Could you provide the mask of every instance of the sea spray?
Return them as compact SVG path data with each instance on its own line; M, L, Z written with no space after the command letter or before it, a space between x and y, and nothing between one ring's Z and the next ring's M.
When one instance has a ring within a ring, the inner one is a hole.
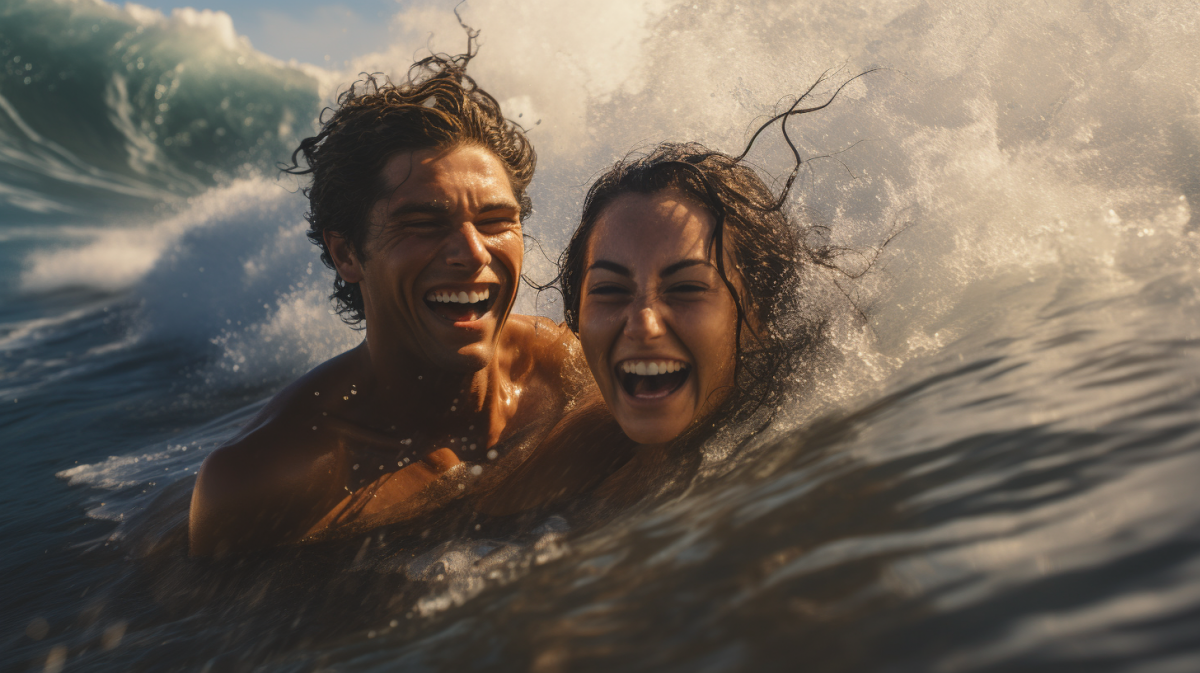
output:
M187 9L176 10L169 16L131 3L122 7L83 0L40 2L17 0L0 9L0 146L4 149L0 163L0 205L9 218L42 214L89 219L178 200L240 175L256 174L280 160L312 127L317 109L318 69L281 63L257 52L235 32L227 14Z
M729 463L679 496L587 531L571 531L564 556L539 566L530 547L513 550L486 529L413 550L392 539L353 542L312 582L281 582L277 565L225 595L181 557L152 572L61 549L107 525L79 522L63 533L63 512L92 510L105 520L142 511L172 473L190 471L255 410L235 393L256 380L281 383L355 335L326 313L327 276L303 237L302 201L262 176L227 185L141 221L163 234L138 273L80 272L79 284L113 287L130 308L111 324L63 310L49 323L11 323L4 398L10 494L32 512L10 548L7 590L23 598L17 620L72 624L85 609L101 626L150 613L128 628L122 649L101 653L89 628L60 627L74 666L122 670L148 662L218 669L246 662L282 669L390 670L400 665L457 670L713 669L926 670L1191 670L1200 659L1195 644L1198 510L1187 486L1196 480L1197 340L1197 60L1195 3L830 3L636 2L607 7L479 2L462 8L465 19L485 32L472 72L530 132L541 158L527 229L552 259L573 227L589 179L625 152L663 140L700 140L719 150L738 151L756 122L830 70L830 85L878 65L825 110L788 125L812 161L795 193L795 211L829 225L836 242L867 252L899 228L874 272L850 288L867 319L849 317L832 335L844 359L817 363L816 390L785 408L750 451L725 451L738 433L722 433L708 451ZM399 75L424 45L455 53L466 42L448 6L414 2L396 17L405 39L340 74L347 83L360 68ZM51 277L87 262L31 252L22 304L66 290ZM4 660L40 667L56 642L25 640ZM767 142L751 157L767 174L782 175L789 157ZM533 244L525 267L541 281L554 269ZM88 602L115 578L131 587L111 600ZM502 550L497 578L481 570L492 546ZM158 369L133 356L159 353ZM66 149L66 138L35 129ZM117 346L88 359L79 352Z

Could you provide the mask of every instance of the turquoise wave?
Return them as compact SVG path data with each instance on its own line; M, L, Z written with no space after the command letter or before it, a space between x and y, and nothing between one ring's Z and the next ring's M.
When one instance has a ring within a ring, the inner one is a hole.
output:
M181 9L169 16L130 4L123 8L87 0L8 0L0 5L0 224L40 219L92 219L186 198L234 178L266 172L290 154L298 139L311 132L320 104L316 79L297 64L285 64L255 51L246 40L237 36L226 14Z

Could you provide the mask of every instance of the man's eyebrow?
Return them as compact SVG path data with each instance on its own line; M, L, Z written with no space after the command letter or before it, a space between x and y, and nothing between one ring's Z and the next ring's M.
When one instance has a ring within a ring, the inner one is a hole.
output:
M393 218L414 214L443 215L447 214L452 210L449 204L443 201L432 201L428 202L417 202L401 203L389 212L388 217ZM515 201L495 201L483 205L478 209L480 213L502 210L518 211L520 207Z
M512 210L516 211L520 209L520 206L514 201L503 200L505 201L496 201L487 203L479 208L479 212L487 212L497 210Z
M664 268L660 273L660 277L667 277L683 269L699 265L703 265L712 266L708 260L700 259L685 259L674 263Z
M410 203L401 203L389 212L388 217L393 218L413 214L420 214L443 215L450 212L450 205L444 202L432 201L433 202Z
M627 277L632 277L631 271L626 267L617 263L605 260L598 260L589 266L588 270L599 269L607 270Z

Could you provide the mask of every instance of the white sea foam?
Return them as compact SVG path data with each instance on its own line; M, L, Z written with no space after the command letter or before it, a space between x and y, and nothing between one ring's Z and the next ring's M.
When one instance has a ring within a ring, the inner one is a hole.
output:
M740 150L755 120L832 68L840 68L814 100L822 102L839 82L875 65L888 68L856 81L828 109L790 122L806 156L848 151L813 164L794 191L796 205L815 219L833 225L834 241L864 248L882 241L896 224L911 224L883 256L887 272L857 284L858 298L872 309L869 331L849 320L838 338L859 363L837 374L847 395L885 377L908 357L938 349L979 315L980 295L1063 274L1119 285L1150 280L1165 252L1178 264L1190 264L1178 243L1192 224L1187 155L1200 133L1176 89L1200 70L1200 57L1153 49L1133 68L1130 44L1175 44L1190 25L1171 2L1159 9L1177 22L1124 17L1125 35L1106 34L1096 16L1028 3L995 12L935 5L910 8L875 2L855 22L843 23L815 8L796 4L772 10L721 2L693 5L661 1L580 8L552 2L464 7L466 20L485 32L471 73L528 129L540 155L539 173L531 189L536 211L526 227L553 259L574 225L583 191L591 177L632 148L663 140L699 140L729 153ZM356 336L328 317L328 276L303 236L302 201L257 178L214 190L158 225L104 232L86 247L33 253L21 283L33 291L79 284L111 289L136 285L155 335L217 344L222 359L217 369L240 377L295 372L355 342ZM399 39L387 53L367 55L324 82L347 82L360 70L382 70L399 77L421 48L460 52L465 39L452 14L439 4L417 2L394 17ZM1034 67L1030 49L1059 53L1065 40L1077 51L1102 53L1112 66L1075 73L1065 59ZM752 158L775 176L788 165L776 132L770 132ZM524 290L518 308L557 315L553 297ZM220 14L171 17L224 35L231 29ZM526 271L537 280L550 278L554 265L535 251L526 256ZM1069 38L1050 30L1025 35L1026 25L1072 24ZM138 22L160 21L141 9L129 9ZM1175 128L1171 137L1154 128Z
M537 210L527 229L554 255L574 227L583 190L592 177L630 149L664 140L697 140L730 153L740 151L753 125L832 68L833 76L812 100L822 103L837 84L873 66L884 69L854 82L831 107L788 124L806 157L847 151L811 164L794 191L795 204L818 221L831 224L835 242L865 248L880 243L897 224L911 224L880 261L889 272L857 284L856 290L873 315L867 344L860 325L842 329L845 348L866 358L854 378L879 379L912 354L925 353L961 333L954 321L970 319L985 289L1010 288L1060 274L1112 282L1146 283L1158 270L1149 261L1173 246L1172 265L1191 265L1179 244L1191 222L1197 181L1194 154L1200 146L1200 124L1187 112L1195 102L1179 93L1179 83L1195 81L1200 54L1175 50L1198 20L1185 3L1161 2L1146 16L1119 10L1121 30L1113 32L1103 16L1075 3L1050 6L1025 1L998 9L986 3L866 4L853 21L821 4L797 3L761 7L744 3L626 2L593 7L537 0L519 5L483 3L462 8L467 22L483 30L479 55L471 64L472 74L528 128L539 153L539 172L531 189ZM395 16L398 40L389 52L361 57L351 69L400 73L423 47L457 54L466 42L452 14L439 4L417 2ZM775 130L765 135L752 159L778 177L790 161ZM535 254L526 259L532 274L545 279L553 269ZM1085 68L1069 54L1092 54Z

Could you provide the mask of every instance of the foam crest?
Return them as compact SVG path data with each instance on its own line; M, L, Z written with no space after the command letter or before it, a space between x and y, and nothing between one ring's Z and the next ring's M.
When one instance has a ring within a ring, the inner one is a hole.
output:
M327 297L333 276L319 261L318 252L305 235L304 199L270 180L244 180L196 199L189 210L159 228L177 232L155 265L134 289L149 329L147 338L171 340L216 349L217 361L210 375L232 376L233 380L258 382L284 375L294 375L356 343L359 336L333 315Z
M316 117L319 69L282 63L252 49L247 40L238 36L227 13L187 8L174 10L170 16L134 3L122 8L102 1L76 0L49 3L20 0L5 8L5 40L0 63L13 83L0 98L0 181L8 187L0 193L0 207L94 220L168 203L274 164L288 153Z
M551 250L559 247L576 216L581 184L629 149L662 140L699 140L730 153L740 151L754 120L803 90L825 70L836 69L827 86L817 88L815 101L825 100L837 84L872 66L887 69L854 82L832 107L789 123L806 157L850 150L812 165L796 192L799 204L850 243L876 243L894 222L907 219L916 225L907 236L931 247L919 263L954 288L1000 269L1030 268L1096 256L1098 248L1063 249L1063 237L1046 235L1047 221L1086 230L1111 209L1135 213L1172 207L1182 195L1195 201L1196 168L1184 160L1198 135L1177 85L1196 79L1197 55L1176 53L1191 20L1181 3L1158 3L1150 19L1123 12L1114 17L1071 2L1071 8L1024 3L989 12L981 4L908 6L874 2L853 18L824 6L751 7L735 3L617 3L596 16L550 2L531 2L517 8L495 5L466 8L465 20L484 31L480 55L470 66L478 81L511 106L510 115L529 128L541 160L534 190L540 217L530 223ZM403 39L390 52L362 58L354 68L401 72L432 31L433 50L461 52L463 37L451 14L429 3L410 7L395 17ZM777 176L788 164L777 132L768 134L752 159ZM1157 129L1176 128L1165 138Z

